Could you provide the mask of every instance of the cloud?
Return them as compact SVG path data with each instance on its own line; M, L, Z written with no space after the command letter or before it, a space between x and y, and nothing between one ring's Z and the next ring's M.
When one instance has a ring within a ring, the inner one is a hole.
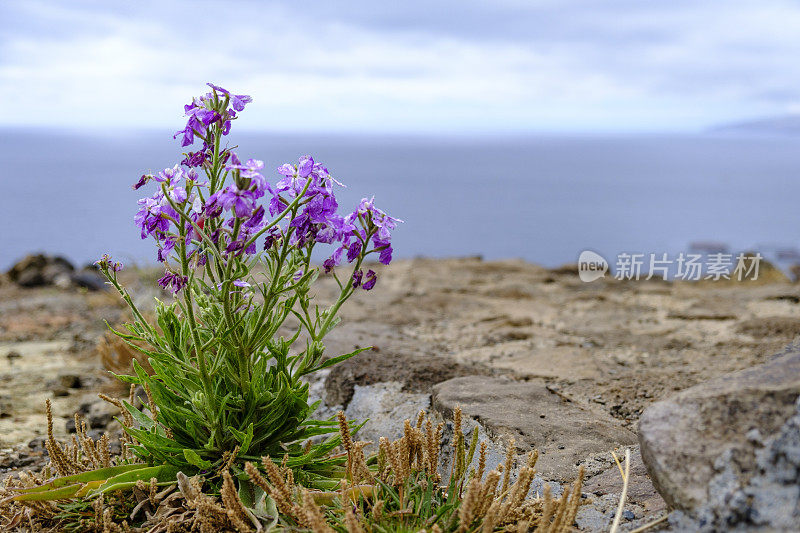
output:
M378 3L359 0L343 3L311 2L201 1L115 3L86 1L67 4L42 0L16 1L0 6L0 91L15 102L0 115L0 124L103 128L174 127L179 123L180 106L208 80L254 95L255 102L239 126L273 130L442 131L686 129L739 117L787 112L800 104L800 76L794 62L800 47L800 8L789 2L728 1L723 9L713 2L572 2L507 0L489 3L483 1Z

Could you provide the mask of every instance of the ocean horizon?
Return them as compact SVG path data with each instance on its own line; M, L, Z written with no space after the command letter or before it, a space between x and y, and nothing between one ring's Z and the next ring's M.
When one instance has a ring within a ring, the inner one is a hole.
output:
M726 244L732 250L790 250L800 246L800 210L795 206L800 193L800 137L705 134L546 135L446 136L251 133L235 131L229 139L241 157L261 159L266 163L265 176L272 181L278 180L274 168L308 153L326 165L334 176L348 186L337 194L342 210L352 209L363 195L374 195L378 206L406 222L395 231L395 258L479 255L487 259L520 258L550 267L575 262L582 250L591 249L611 259L618 253L679 253L698 241ZM126 262L156 264L152 242L141 240L133 221L137 199L153 192L149 186L134 192L131 187L142 173L161 170L180 161L182 148L169 131L105 132L79 132L0 128L0 156L3 162L0 203L4 229L0 238L0 269L6 269L26 254L38 252L61 255L82 266L107 251Z

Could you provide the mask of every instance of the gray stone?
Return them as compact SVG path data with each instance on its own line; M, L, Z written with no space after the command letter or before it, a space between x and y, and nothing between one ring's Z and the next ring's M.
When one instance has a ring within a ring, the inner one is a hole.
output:
M630 476L626 501L627 503L641 506L648 513L655 513L662 512L666 507L666 503L656 490L648 475L638 447L631 448ZM609 494L618 494L622 491L623 480L618 467L614 464L603 472L590 478L584 483L583 492L598 496Z
M54 384L56 388L77 389L82 387L82 381L80 376L76 374L70 373L63 373L58 375L56 379Z
M91 429L96 430L105 429L113 421L115 416L121 416L118 409L111 404L101 399L96 399L91 401L82 403L79 408L79 412L84 418Z
M353 419L360 422L366 420L366 423L357 434L357 440L373 442L376 446L381 436L393 441L403 435L404 419L415 420L421 410L427 410L430 405L430 398L428 394L402 392L403 385L398 382L388 382L365 386L355 386L353 396L345 412L348 419Z
M604 412L565 399L549 390L540 382L518 382L502 378L471 376L455 378L435 386L431 406L445 418L452 418L453 408L460 406L465 418L479 422L493 438L508 442L512 437L520 454L536 448L540 453L537 469L544 478L571 482L575 477L580 462L590 454L609 451L621 445L636 444L636 436Z
M579 529L583 531L607 531L612 521L612 516L604 514L595 508L590 506L582 506L579 510L576 516L576 523Z
M691 510L673 512L670 517L670 524L675 530L708 533L724 530L728 531L751 532L800 531L800 401L798 401L796 414L787 421L775 435L765 440L763 446L755 452L756 467L745 479L740 463L734 456L734 449L729 449L718 457L714 464L715 473L709 481L709 497L707 501Z
M654 484L670 506L691 513L722 493L731 494L739 487L748 485L757 468L756 452L761 438L767 439L777 433L795 412L795 402L800 394L800 351L794 348L761 365L729 374L685 390L669 399L655 403L645 410L639 422L639 435L642 455Z

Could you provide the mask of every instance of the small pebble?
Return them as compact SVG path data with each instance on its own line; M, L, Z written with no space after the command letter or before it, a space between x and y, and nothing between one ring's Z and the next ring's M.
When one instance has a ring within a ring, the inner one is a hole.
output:
M623 510L622 516L627 520L632 520L635 518L635 514L631 511L629 510L625 510L624 512Z

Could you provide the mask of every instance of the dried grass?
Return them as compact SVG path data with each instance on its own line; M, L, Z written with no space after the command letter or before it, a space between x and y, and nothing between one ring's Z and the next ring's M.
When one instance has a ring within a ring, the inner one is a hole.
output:
M107 331L98 341L96 345L96 351L104 367L114 373L127 375L133 373L133 361L137 361L145 370L149 375L153 372L145 354L115 334L111 331ZM149 348L147 344L140 342L134 342L135 345L145 349Z
M486 473L487 443L478 443L476 432L467 447L461 428L461 412L456 409L453 474L456 478L447 486L441 485L439 466L443 424L436 424L422 412L413 423L406 419L402 436L396 440L380 439L377 456L365 457L365 442L355 441L345 416L339 413L339 427L346 459L346 473L337 491L310 490L295 483L293 470L287 466L288 455L279 464L265 457L260 464L244 463L249 480L270 498L280 515L273 517L279 528L297 531L367 533L399 529L450 532L538 531L548 533L563 533L571 530L581 501L582 469L575 483L558 498L553 498L548 486L540 497L528 498L539 454L532 452L514 477L514 442L510 443L504 464ZM7 477L0 491L0 529L27 528L33 531L58 531L69 525L73 530L116 533L132 531L153 533L234 531L242 533L260 530L261 524L240 499L236 479L230 472L236 454L229 455L218 473L221 484L204 488L204 479L178 474L175 485L159 487L154 479L138 482L130 494L108 494L89 501L74 500L69 504L45 501L15 502L1 500L16 488L40 486L55 474L66 475L117 464L127 458L132 441L123 442L122 454L112 455L107 434L96 441L87 436L85 421L76 415L76 433L68 444L59 443L52 434L52 410L48 402L48 437L46 445L52 461L39 473L20 472L17 477ZM465 473L476 451L478 455L477 468ZM121 408L120 401L106 396L105 400ZM432 505L419 507L421 500Z

